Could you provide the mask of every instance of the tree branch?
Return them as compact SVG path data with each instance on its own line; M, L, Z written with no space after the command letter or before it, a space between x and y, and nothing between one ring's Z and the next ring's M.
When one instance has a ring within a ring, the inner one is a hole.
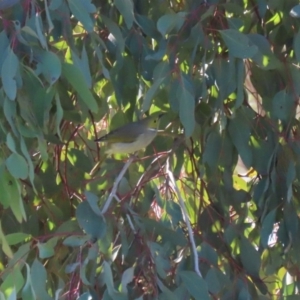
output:
M173 173L171 172L169 164L169 160L167 160L166 165L166 171L170 180L170 183L173 189L176 193L178 198L179 204L181 208L183 216L183 220L184 220L188 229L190 244L191 242L191 246L194 257L194 269L197 274L201 277L202 277L202 275L199 269L198 259L198 255L195 242L193 233L191 225L184 201L176 184Z

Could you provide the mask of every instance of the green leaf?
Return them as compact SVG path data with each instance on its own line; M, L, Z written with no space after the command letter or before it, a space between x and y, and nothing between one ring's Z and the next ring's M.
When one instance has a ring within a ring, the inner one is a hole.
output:
M18 178L25 179L27 178L29 173L28 166L28 165L25 159L20 155L16 153L12 153L6 160L6 167L13 177Z
M251 132L249 121L248 122L245 118L243 111L238 111L235 118L231 119L229 123L229 127L228 128L230 137L234 145L238 151L238 153L241 157L243 162L247 167L251 167L252 163L253 157L251 149L249 145L249 140Z
M157 284L159 288L162 292L159 296L159 300L169 300L167 299L178 300L182 299L184 298L180 298L176 292L173 292L165 286L159 278L157 278Z
M11 127L12 130L15 135L18 136L19 134L18 129L17 131L15 123L16 111L16 103L15 101L11 101L6 97L5 96L4 102L3 109L5 117Z
M5 235L4 234L2 230L2 226L0 222L0 244L1 242L3 252L10 258L14 257L13 256L13 253L10 247Z
M240 244L240 253L241 261L244 267L248 274L253 275L251 276L259 277L259 272L261 265L261 260L259 252L255 249L253 244L247 239L245 237L241 237Z
M84 201L78 205L76 212L76 217L79 224L81 228L85 230L86 233L90 235L94 238L100 239L105 235L106 229L106 224L104 219L102 215L96 214L95 212L87 201Z
M142 110L144 111L148 111L151 105L151 102L153 99L158 90L164 79L165 78L161 77L154 81L154 82L151 86L147 91L145 97L144 96L143 106Z
M150 233L160 235L164 241L167 241L176 246L184 246L188 243L187 242L183 233L181 230L175 231L170 229L166 227L161 223L157 222L153 220L144 218L142 220L146 230L150 235Z
M1 75L3 87L5 92L7 96L10 100L15 100L17 92L17 87L16 76L19 66L19 61L17 57L12 50L13 49L9 49L6 57L3 63L1 70Z
M40 243L40 241L37 245L39 252L39 257L42 259L48 258L53 256L55 254L55 250L54 247L56 246L58 239L59 238L55 237L50 239L46 242L44 243Z
M195 97L192 91L191 92L190 82L188 82L183 76L182 79L181 84L179 87L179 96L178 94L179 100L179 114L180 120L184 127L185 131L185 137L189 137L193 134L195 126L196 125L194 113L195 109Z
M94 29L94 23L89 13L89 10L84 3L85 2L89 1L87 0L68 0L68 3L71 11L74 16L82 23L84 27L88 32L92 32Z
M39 41L40 41L40 43L44 49L48 50L48 46L45 35L44 36L43 30L44 32L43 23L41 17L41 13L37 12L34 15L35 22L35 26Z
M17 300L17 295L15 286L12 290L12 293L11 291L8 297L7 300Z
M92 86L92 80L89 66L89 62L85 46L83 46L81 57L81 60L79 57L76 53L76 52L71 49L73 63L78 69L82 70L83 75L86 81L88 88L91 88Z
M128 292L127 287L128 284L133 281L134 277L134 268L132 267L130 268L128 268L123 272L121 282L121 292L126 293Z
M293 116L294 116L295 110L295 100L293 95L285 90L282 90L277 93L274 97L272 101L272 107L271 116L278 119L286 122L290 121Z
M36 296L33 289L31 280L30 269L29 265L27 263L25 264L26 268L26 282L22 290L22 299L25 300L31 300L36 299Z
M178 31L179 31L185 19L186 14L182 12L181 13L175 14L166 14L159 18L159 19L157 22L157 28L160 33L164 36L167 34L169 34L175 27L177 32Z
M199 258L203 259L203 260L208 262L212 265L217 267L218 263L218 256L215 250L210 245L205 242L204 241L201 245L201 250L199 254Z
M228 48L230 54L234 57L243 59L247 58L251 58L256 54L258 50L256 45L252 45L248 37L244 34L243 34L236 30L232 29L227 29L225 30L221 30L219 31L224 41Z
M80 170L85 171L83 172L89 173L93 167L92 163L89 158L85 155L83 151L74 148L69 150L68 156L70 159L70 161L72 164L73 165Z
M72 272L76 271L77 268L80 267L80 263L79 262L75 262L77 263L74 263L66 265L65 271L67 274L74 273Z
M8 147L12 152L16 152L16 145L11 133L9 132L6 137L6 143Z
M50 300L51 300L51 298L47 292L45 287L47 280L47 274L45 269L43 265L36 259L35 259L31 267L31 281L33 289L37 299Z
M57 108L56 115L56 119L55 117L56 125L56 131L61 140L62 138L61 136L60 125L64 115L63 108L62 109L60 98L58 93L56 93L55 96L56 110Z
M71 64L63 63L62 68L63 74L70 83L72 86L78 93L84 102L91 111L96 112L98 111L98 107L97 103L92 94L88 88L86 83L84 77L81 72L78 68Z
M49 10L47 1L45 1L45 5L44 8L45 6L46 17L48 25L48 32L50 33L54 28L54 27L51 17Z
M279 67L280 66L280 62L278 58L276 57L271 49L271 46L268 40L263 36L259 34L248 34L248 37L252 43L258 47L258 51L257 52L252 58L252 60L258 64L260 68L267 70L275 69Z
M242 288L239 292L238 296L238 300L246 300L251 299L251 294L250 296L249 291L244 288Z
M284 218L285 228L292 240L296 239L298 235L298 229L299 219L295 208L293 202L289 203L287 201L284 206Z
M18 266L17 266L13 268L12 268L9 273L4 280L0 287L0 290L4 292L4 293L7 298L11 293L13 288L14 290L15 288L16 293L18 293L24 284L24 279L22 274Z
M211 170L215 170L217 168L222 149L222 140L220 134L215 130L213 130L213 131L209 133L205 146L203 156L203 163L207 163Z
M0 69L2 69L2 66L5 59L6 59L7 53L10 50L9 45L9 41L6 30L2 30L0 34Z
M64 245L66 246L73 247L77 247L82 246L90 240L91 239L87 236L73 236L73 235L71 236L66 238L63 242Z
M134 8L132 0L114 0L114 3L117 8L122 16L124 17L125 22L128 29L131 29L134 19Z
M52 85L58 80L61 75L62 68L60 60L57 55L53 52L47 51L45 51L41 56L40 60L41 70L45 78L48 82L51 86ZM42 100L41 98L40 101Z
M114 23L111 19L101 15L101 17L103 21L107 27L112 36L110 39L111 43L116 46L119 52L119 54L123 53L125 48L125 41L123 37L122 33L120 29L115 22ZM118 62L118 56L116 59L117 59Z
M234 106L237 108L241 106L244 100L244 90L245 72L245 68L244 61L240 59L237 62L237 92L236 101Z
M20 187L18 183L14 177L13 177L7 172L2 168L0 168L0 185L1 195L0 199L1 203L5 206L10 206L16 218L21 223L23 219L26 220L26 216L24 208L24 205L21 196Z
M261 233L261 243L264 248L267 248L269 245L270 236L273 230L275 221L276 213L277 209L274 209L268 213L264 219L262 224Z
M86 293L81 294L79 298L76 299L78 300L88 300L93 299L93 295L89 292L84 292ZM111 299L109 299L107 297L102 299L107 300L105 299L109 300Z
M186 288L192 297L193 297L197 300L209 300L210 298L208 293L208 289L205 281L193 271L181 271L180 270L179 275L183 282Z
M214 294L218 294L220 291L222 287L222 286L219 281L218 278L217 274L217 270L214 268L210 268L208 272L205 277L205 279L207 283L209 291Z
M6 235L6 240L9 246L10 245L15 245L20 243L26 240L27 239L31 238L31 235L29 234L24 233L20 232L15 232L17 233L14 233Z
M290 13L290 16L297 18L300 18L300 4L299 4L295 6L291 9Z
M115 291L114 285L112 271L109 263L105 261L103 261L103 271L105 283L109 294L111 296L115 293L116 289Z
M169 200L168 199L165 203L165 208L172 221L173 225L177 225L179 222L183 221L182 211L180 207L176 202Z
M30 155L26 146L26 144L23 137L21 136L20 138L21 150L27 161L28 165L28 175L31 183L35 192L36 192L35 188L34 179L34 168L33 163L31 159Z

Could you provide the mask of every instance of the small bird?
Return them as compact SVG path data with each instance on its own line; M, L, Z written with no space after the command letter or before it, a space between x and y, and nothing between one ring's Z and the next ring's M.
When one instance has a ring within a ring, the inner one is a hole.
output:
M164 113L154 114L141 120L134 122L129 123L116 129L101 137L95 140L95 142L108 142L108 149L106 150L106 154L127 154L135 152L144 148L148 146L153 140L156 137L160 120Z

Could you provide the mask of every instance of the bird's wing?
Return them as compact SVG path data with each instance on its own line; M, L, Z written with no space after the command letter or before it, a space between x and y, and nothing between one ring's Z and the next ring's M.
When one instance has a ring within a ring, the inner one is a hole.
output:
M99 141L105 141L109 140L110 143L119 142L120 142L120 140L125 143L130 143L136 140L137 137L144 132L143 126L131 126L135 123L131 123L125 125L110 132L102 137L96 140Z

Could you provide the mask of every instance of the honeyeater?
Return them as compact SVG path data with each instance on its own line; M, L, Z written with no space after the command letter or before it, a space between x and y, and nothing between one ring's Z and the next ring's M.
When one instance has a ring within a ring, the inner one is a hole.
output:
M108 147L105 154L126 154L135 152L144 148L148 146L153 140L156 137L160 120L164 113L160 113L158 114L154 114L141 120L134 122L129 123L122 126L95 140L97 142L106 142Z

